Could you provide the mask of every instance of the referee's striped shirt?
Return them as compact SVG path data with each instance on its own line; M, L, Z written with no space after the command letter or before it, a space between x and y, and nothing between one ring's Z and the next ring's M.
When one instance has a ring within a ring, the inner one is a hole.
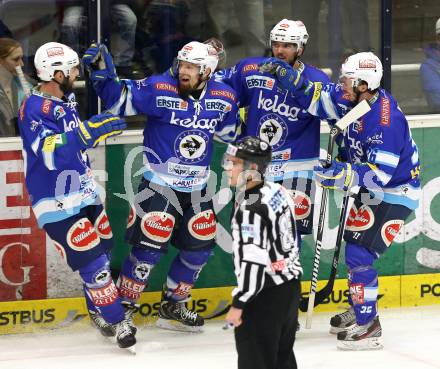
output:
M299 261L299 252L294 217L294 203L286 189L279 184L267 182L258 185L246 191L243 199L235 208L231 223L233 242L234 267L238 285L233 291L233 307L243 308L245 304L251 300L264 288L282 284L294 278L299 278L302 273L302 268Z

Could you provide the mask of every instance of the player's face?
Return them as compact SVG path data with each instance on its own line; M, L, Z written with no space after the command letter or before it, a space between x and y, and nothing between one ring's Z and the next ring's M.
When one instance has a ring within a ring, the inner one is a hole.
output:
M200 66L195 64L183 61L180 61L178 70L179 72L179 88L180 92L186 93L190 93L196 89L199 85L201 81L200 72Z
M14 69L18 66L23 67L24 63L23 62L23 51L21 47L16 47L18 48L13 49L11 53L5 58L4 59L0 59L0 64L13 75L16 75L16 70Z
M350 101L356 101L358 98L358 94L357 94L353 85L354 80L353 79L346 76L341 76L339 79L346 97L348 97Z
M277 41L273 41L272 44L272 50L273 54L275 57L284 61L291 65L293 65L295 62L298 56L298 49L296 44L281 42Z
M235 187L236 187L239 179L240 174L244 171L244 162L242 159L229 155L225 155L223 159L222 166L227 176L228 180L230 186Z
M62 87L63 92L65 93L69 92L73 90L73 85L75 81L78 77L80 73L79 68L76 66L71 69L69 78L64 77L64 79L61 85Z

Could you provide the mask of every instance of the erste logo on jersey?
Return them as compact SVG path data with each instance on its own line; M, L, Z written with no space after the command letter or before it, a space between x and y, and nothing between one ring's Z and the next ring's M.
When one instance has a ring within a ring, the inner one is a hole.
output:
M279 161L290 160L291 156L291 149L290 148L280 151L272 152L272 161Z
M274 150L278 149L278 148L284 144L287 134L287 126L285 122L281 118L275 114L267 114L262 117L259 122L258 129L258 134L261 139L269 143Z
M390 220L385 223L382 227L381 229L381 233L382 239L387 247L389 247L393 241L394 239L398 234L402 226L404 225L404 221L400 219L393 219L395 220Z
M346 230L353 231L353 232L358 231L364 231L368 229L373 225L375 220L374 213L368 205L362 205L358 210L354 204L350 210L349 215L346 222Z
M74 250L79 251L86 251L91 249L99 245L99 237L95 229L90 220L85 218L82 218L73 224L67 233L67 237L66 235L68 245Z
M186 163L194 163L202 161L206 157L207 153L207 144L209 141L209 137L203 132L199 130L192 130L188 131L185 131L179 134L176 139L174 145L174 150L177 157L182 161Z
M247 87L250 88L260 88L270 90L272 90L274 86L275 82L276 81L272 78L265 76L252 75L245 78Z
M210 209L209 210L199 213L195 215L189 220L188 225L188 229L191 235L195 238L201 240L210 240L214 238L216 233L216 221L214 211Z
M108 217L105 211L103 210L96 220L95 223L95 228L100 238L105 239L111 239L113 235L112 232Z
M294 191L289 191L291 194L295 207L295 214L296 220L301 220L306 218L310 215L311 209L311 200L309 196L303 192L296 190L292 190Z
M145 214L142 219L141 224L141 229L145 236L155 241L160 243L167 242L170 238L174 227L175 221L174 216L168 213L159 211L154 211Z
M168 109L186 111L188 110L188 102L183 100L179 98L170 97L166 96L157 96L156 99L156 106Z
M232 108L231 104L219 99L205 99L205 110L210 111L219 111L225 113L229 112Z

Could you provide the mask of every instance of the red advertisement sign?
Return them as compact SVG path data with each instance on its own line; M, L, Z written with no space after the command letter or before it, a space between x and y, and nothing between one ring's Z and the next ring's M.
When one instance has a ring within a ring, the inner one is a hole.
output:
M0 301L7 301L33 299L42 299L47 297L46 248L46 239L45 232L39 229L32 211L24 180L23 163L21 151L0 152Z

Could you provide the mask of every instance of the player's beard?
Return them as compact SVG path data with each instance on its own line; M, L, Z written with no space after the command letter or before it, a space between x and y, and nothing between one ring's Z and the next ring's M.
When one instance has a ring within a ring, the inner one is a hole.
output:
M197 81L194 85L188 84L181 85L180 80L179 81L178 86L178 90L179 96L183 99L185 99L189 97L189 95L190 95L199 88L200 84L203 82L200 76L199 76Z
M73 84L74 82L69 79L70 78L64 77L63 82L59 84L60 88L62 91L64 95L65 95L72 91L73 89Z

